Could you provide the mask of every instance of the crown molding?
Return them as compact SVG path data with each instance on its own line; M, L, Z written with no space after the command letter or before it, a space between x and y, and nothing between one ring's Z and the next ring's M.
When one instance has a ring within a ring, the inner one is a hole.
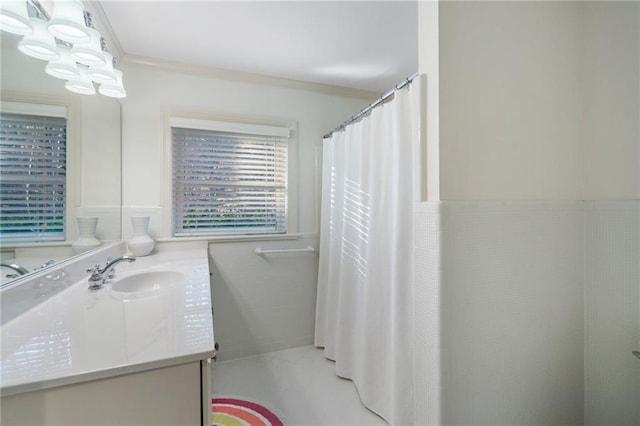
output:
M377 92L332 85L264 75L255 73L210 67L170 61L134 55L125 54L120 57L120 65L129 64L143 66L175 72L221 79L269 85L309 91L332 95L342 96L346 96L370 101L379 97L380 93Z
M97 29L105 40L109 51L113 57L118 60L125 55L118 39L115 34L100 2L94 1L84 0L83 3L87 11L89 11L94 18L93 22Z

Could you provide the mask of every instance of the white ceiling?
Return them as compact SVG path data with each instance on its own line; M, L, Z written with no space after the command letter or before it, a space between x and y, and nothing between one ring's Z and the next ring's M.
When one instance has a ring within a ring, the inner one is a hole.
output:
M100 0L102 10L125 57L142 57L165 61L224 69L381 92L385 92L418 70L417 50L418 34L417 1L148 1Z

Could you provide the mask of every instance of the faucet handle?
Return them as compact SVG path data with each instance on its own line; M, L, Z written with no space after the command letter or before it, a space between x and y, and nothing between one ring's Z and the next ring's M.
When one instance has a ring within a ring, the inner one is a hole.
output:
M47 267L55 263L55 260L52 259L47 261L38 267L33 270L39 270Z
M85 271L92 274L91 275L88 280L89 286L89 290L96 290L101 288L104 281L102 275L100 271L100 266L96 264L93 268L89 268Z
M86 272L91 273L91 278L90 276L89 281L97 281L102 279L100 271L100 267L97 263L94 267L90 268L87 269Z

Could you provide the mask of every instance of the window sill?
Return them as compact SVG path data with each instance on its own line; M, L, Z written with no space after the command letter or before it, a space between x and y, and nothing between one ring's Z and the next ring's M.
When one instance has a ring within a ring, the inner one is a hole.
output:
M60 247L71 246L72 241L60 241L50 242L42 241L44 242L14 243L0 243L1 250L10 249L33 248L39 248Z
M192 237L182 237L160 238L156 239L157 242L206 241L212 243L240 242L251 241L263 241L294 240L307 237L317 237L317 234L313 233L292 233L288 234L266 235L246 235L224 236L214 236Z

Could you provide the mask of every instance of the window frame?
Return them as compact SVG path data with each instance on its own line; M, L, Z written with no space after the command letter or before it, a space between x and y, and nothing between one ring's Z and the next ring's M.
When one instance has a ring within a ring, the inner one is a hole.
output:
M297 235L298 218L297 201L297 122L293 120L279 120L223 115L214 116L190 113L174 113L165 115L164 136L164 165L163 170L165 183L163 193L165 218L163 224L165 235L169 236L168 240L179 241L199 240L216 241L225 240L233 241L237 240L290 239L293 235ZM223 233L212 235L175 236L174 221L173 190L173 146L172 127L178 127L234 133L249 133L260 134L261 130L286 129L289 133L287 149L287 196L286 233Z
M76 219L76 208L79 204L81 188L81 141L82 131L81 106L78 99L67 97L50 97L7 94L3 94L0 100L0 110L5 113L18 114L45 115L49 111L59 110L63 108L66 112L67 127L66 154L66 179L65 220L64 227L65 239L60 241L23 242L1 243L2 248L37 247L46 247L67 246L77 238Z

